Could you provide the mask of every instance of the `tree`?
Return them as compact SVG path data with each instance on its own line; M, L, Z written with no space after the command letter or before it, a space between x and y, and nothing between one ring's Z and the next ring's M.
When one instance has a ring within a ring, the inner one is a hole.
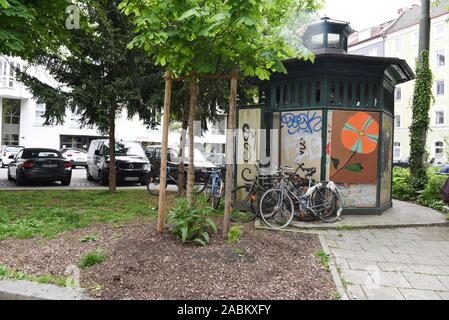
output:
M46 124L63 122L67 106L80 115L80 123L84 126L95 126L100 132L109 134L109 146L110 152L109 175L105 172L101 173L104 182L109 182L109 189L113 194L116 190L115 142L115 118L125 109L130 119L137 114L149 126L154 125L157 119L157 112L160 108L163 89L163 71L152 64L142 50L127 50L127 44L133 39L133 26L127 17L118 10L117 1L101 0L84 0L82 10L83 24L79 30L72 30L67 33L65 52L58 55L44 50L36 57L36 63L45 67L51 76L60 84L55 88L25 73L21 73L21 79L29 88L38 101L46 105Z
M271 72L286 72L282 60L295 57L307 59L314 57L303 46L291 47L280 33L294 14L307 10L317 9L317 3L312 0L254 0L250 1L234 0L225 1L219 0L162 1L158 0L124 0L121 6L125 13L133 16L136 34L129 48L141 47L154 59L155 63L164 67L176 77L187 79L190 83L191 102L189 117L194 117L198 79L211 78L233 78L232 85L236 85L235 77L239 74L245 77L257 77L262 80L269 79ZM233 185L232 177L233 159L227 166L225 214L223 231L226 235L229 222L230 205L230 191ZM235 110L235 95L230 100L230 120ZM233 151L233 138L227 142L227 154ZM193 157L189 157L189 170L193 170ZM188 189L189 203L193 202L193 193ZM163 210L160 206L159 220L164 219ZM228 120L228 131L236 125ZM192 185L193 175L189 174L189 184ZM233 132L228 132L232 137ZM236 90L230 90L235 94Z
M46 50L57 50L61 45L61 40L66 38L62 35L66 33L65 22L67 18L66 11L68 4L66 0L43 0L39 1L29 0L0 0L0 54L19 56L27 60L31 60L34 56L35 52L41 48L46 48Z
M417 75L414 90L412 105L412 123L410 127L410 160L411 182L416 191L423 190L427 182L427 177L426 166L428 155L425 148L430 120L429 113L433 98L432 93L432 73L429 64L430 30L430 0L422 0L420 25L419 44L419 58L416 71Z

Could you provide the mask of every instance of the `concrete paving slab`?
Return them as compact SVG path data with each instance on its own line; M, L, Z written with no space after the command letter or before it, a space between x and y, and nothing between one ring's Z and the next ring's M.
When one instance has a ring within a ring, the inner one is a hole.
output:
M426 290L410 289L406 289L400 288L399 290L406 300L441 300L441 297L434 291Z
M80 300L87 299L87 297L82 289L65 288L52 285L42 284L27 281L7 280L0 280L0 300Z

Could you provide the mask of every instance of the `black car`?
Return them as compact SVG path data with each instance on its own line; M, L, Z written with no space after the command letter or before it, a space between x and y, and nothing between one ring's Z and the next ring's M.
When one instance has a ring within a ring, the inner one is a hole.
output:
M53 149L35 148L24 148L15 157L11 156L12 161L8 167L8 180L15 180L17 186L22 185L29 181L36 181L51 182L60 181L62 185L66 186L70 185L72 173L72 166L70 162L65 159L59 151Z
M137 142L121 142L116 143L115 147L116 163L116 178L118 183L138 183L145 186L147 184L151 168L149 161L141 145ZM109 166L110 162L109 149L109 140L92 140L88 151L86 173L88 180L96 180L102 185L107 186L109 182Z

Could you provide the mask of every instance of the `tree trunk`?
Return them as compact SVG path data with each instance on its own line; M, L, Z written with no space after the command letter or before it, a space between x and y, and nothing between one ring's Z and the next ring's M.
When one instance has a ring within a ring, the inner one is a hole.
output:
M116 193L116 172L115 141L115 110L111 112L109 122L109 157L110 155L109 164L109 191L112 193Z
M427 184L427 177L426 166L428 155L426 149L427 133L430 120L429 115L429 111L432 99L432 74L429 65L430 31L430 26L431 22L430 15L430 0L421 0L421 12L419 38L419 60L416 71L417 77L414 87L414 91L412 107L412 123L410 127L410 163L411 183L416 191L422 190Z
M198 86L196 78L192 78L190 85L190 104L188 120L189 134L189 161L188 166L187 189L187 200L189 207L192 207L194 203L194 193L195 179L194 156L194 124L196 107L198 91Z
M232 210L232 192L234 185L233 177L234 151L235 122L236 111L237 89L238 78L237 77L237 72L234 71L231 79L230 96L230 101L228 123L226 150L226 170L225 193L225 206L223 222L223 238L226 238L229 230L231 212Z
M165 77L165 87L164 106L163 125L161 158L160 173L160 185L159 196L158 215L158 219L157 230L159 234L163 234L165 222L166 198L166 193L167 167L167 153L168 145L169 123L170 112L171 94L171 76L170 72L166 72Z
M185 159L185 155L186 137L188 125L188 113L189 115L188 109L183 110L182 128L180 142L178 173L178 196L186 196L186 176ZM189 99L187 97L187 102ZM187 103L185 105L187 106Z

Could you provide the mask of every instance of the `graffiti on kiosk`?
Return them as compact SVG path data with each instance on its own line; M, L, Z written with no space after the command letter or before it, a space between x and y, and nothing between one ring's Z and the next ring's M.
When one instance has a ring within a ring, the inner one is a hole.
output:
M312 134L316 132L321 132L322 126L322 118L317 111L308 111L304 112L295 114L291 113L286 113L282 115L281 122L282 124L287 126L289 135L300 134Z

